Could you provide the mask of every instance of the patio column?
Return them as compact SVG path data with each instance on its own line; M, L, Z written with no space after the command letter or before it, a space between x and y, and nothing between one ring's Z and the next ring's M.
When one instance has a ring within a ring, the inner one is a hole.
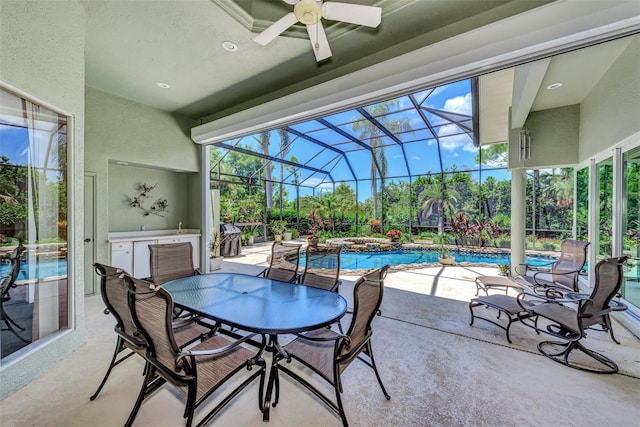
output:
M525 259L526 238L525 215L525 202L526 188L525 169L511 169L512 178L511 183L511 274L516 275L515 266L524 263Z

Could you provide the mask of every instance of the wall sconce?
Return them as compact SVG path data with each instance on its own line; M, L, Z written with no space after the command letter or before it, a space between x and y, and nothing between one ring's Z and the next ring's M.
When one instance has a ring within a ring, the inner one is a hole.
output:
M528 160L531 158L531 141L532 141L530 129L525 125L519 133L519 161Z

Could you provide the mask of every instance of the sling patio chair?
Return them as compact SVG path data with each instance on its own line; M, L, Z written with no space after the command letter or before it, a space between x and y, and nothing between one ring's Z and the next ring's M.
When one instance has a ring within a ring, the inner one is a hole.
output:
M135 279L125 274L125 280L129 287L129 304L132 311L134 323L147 342L145 357L148 366L143 384L133 409L125 425L131 426L143 402L149 395L148 391L157 378L165 379L165 383L175 387L186 399L184 415L187 427L192 425L195 410L228 381L245 371L242 382L230 391L225 391L225 395L217 405L200 420L199 426L206 424L236 396L256 379L260 378L258 398L258 408L262 411L263 393L266 365L261 356L266 346L266 339L262 335L262 345L256 350L251 350L240 345L256 336L251 334L234 341L223 335L216 335L188 349L182 349L178 346L173 327L173 301L171 295L161 287L142 291L140 286L134 286Z
M279 396L279 385L278 372L282 372L297 381L320 399L340 417L344 426L349 425L341 398L343 390L341 376L354 360L359 359L373 369L386 400L391 399L382 382L374 359L371 342L373 331L371 325L374 316L382 314L379 309L382 301L385 278L389 265L363 275L356 283L353 291L354 309L350 324L346 334L338 333L333 330L324 328L309 332L296 334L297 338L283 347L285 354L279 353L274 355L273 368L276 376L275 385L276 385L274 407L278 404ZM294 360L309 368L332 386L335 392L335 402L292 369L282 364L283 360L288 363ZM367 356L368 360L361 356Z
M524 310L520 314L525 314L528 319L520 319L524 324L533 328L538 332L544 332L563 341L544 341L539 343L537 348L543 355L557 362L576 369L597 373L618 373L618 366L613 360L602 354L587 348L582 342L587 336L587 331L596 326L600 327L611 332L610 303L613 298L621 288L623 279L623 265L629 257L623 257L604 259L595 266L595 284L590 294L567 293L571 298L562 299L558 298L547 298L540 295L524 292L516 297ZM588 359L572 358L573 350L580 350ZM550 323L545 327L540 326L539 318L547 319ZM594 366L589 365L590 359L595 360L598 364ZM532 324L531 318L537 320Z
M562 292L570 291L579 292L579 284L578 279L587 259L587 248L590 243L583 241L566 239L561 242L561 252L558 260L553 263L547 268L525 264L520 265L515 269L532 286L535 293L542 294L546 296L561 296Z
M301 245L299 244L284 242L273 242L271 253L269 267L257 275L262 276L274 280L295 283L298 279L299 257Z
M7 326L1 330L6 330L11 332L19 339L26 344L32 343L31 341L21 336L17 329L24 331L25 329L9 316L4 307L4 303L11 299L10 292L11 288L16 287L16 281L19 275L21 266L21 258L25 248L20 241L20 244L4 258L7 259L11 262L11 269L9 275L1 279L0 286L0 320Z
M124 281L126 273L121 269L98 263L94 263L95 272L100 278L101 295L105 306L104 314L113 316L116 322L114 329L117 339L113 355L107 371L96 392L90 397L92 401L96 399L106 382L113 368L135 354L144 356L147 344L144 338L137 330L133 322L128 303L128 288ZM194 320L176 319L173 324L176 341L181 348L198 340L202 340L215 332L215 327ZM140 286L144 289L148 289L151 283L136 279L132 281L133 286Z
M193 259L193 249L190 242L179 243L159 244L149 245L150 255L150 261L151 281L156 285L160 285L171 280L200 274L200 271L194 268Z
M305 255L306 261L305 269L301 278L300 283L304 285L332 291L339 292L339 286L341 282L339 279L340 269L340 261L341 247L319 246L307 246Z

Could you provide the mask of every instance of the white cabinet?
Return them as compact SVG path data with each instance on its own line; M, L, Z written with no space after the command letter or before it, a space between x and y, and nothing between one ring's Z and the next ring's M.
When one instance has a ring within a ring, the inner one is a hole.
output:
M137 278L147 278L151 276L150 265L150 251L148 246L151 245L156 244L156 240L147 240L143 241L133 241L133 275Z
M116 243L111 243L111 256L110 265L114 267L120 268L129 273L132 273L133 269L133 246L132 242L120 242Z
M198 237L194 236L174 236L176 237L158 239L157 242L159 244L182 243L187 242L191 243L192 247L193 264L195 269L199 268L200 240Z
M139 235L129 236L124 233L113 233L118 235L111 238L111 250L110 265L116 267L121 268L132 275L137 278L146 278L150 277L150 256L149 245L154 244L162 244L187 242L191 243L193 250L193 260L194 268L199 268L200 264L200 234L179 235L173 234Z

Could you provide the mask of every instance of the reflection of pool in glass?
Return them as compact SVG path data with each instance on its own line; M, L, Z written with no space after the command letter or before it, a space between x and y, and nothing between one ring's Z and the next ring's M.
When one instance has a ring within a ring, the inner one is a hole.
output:
M341 262L341 268L346 270L379 268L387 264L394 266L408 264L438 263L439 252L429 251L419 251L400 250L396 251L364 252L353 252L343 251L340 256ZM484 254L454 251L450 251L451 255L455 257L456 263L466 262L473 263L504 264L510 264L510 254ZM545 265L556 260L555 258L530 255L526 257L526 263L533 265ZM299 263L302 268L305 264L304 255L303 254Z
M44 261L36 263L33 267L30 263L22 263L19 275L17 280L38 279L55 276L63 276L67 275L67 260L55 260L53 261ZM9 275L11 270L11 264L7 263L2 263L0 266L0 277L4 277Z

